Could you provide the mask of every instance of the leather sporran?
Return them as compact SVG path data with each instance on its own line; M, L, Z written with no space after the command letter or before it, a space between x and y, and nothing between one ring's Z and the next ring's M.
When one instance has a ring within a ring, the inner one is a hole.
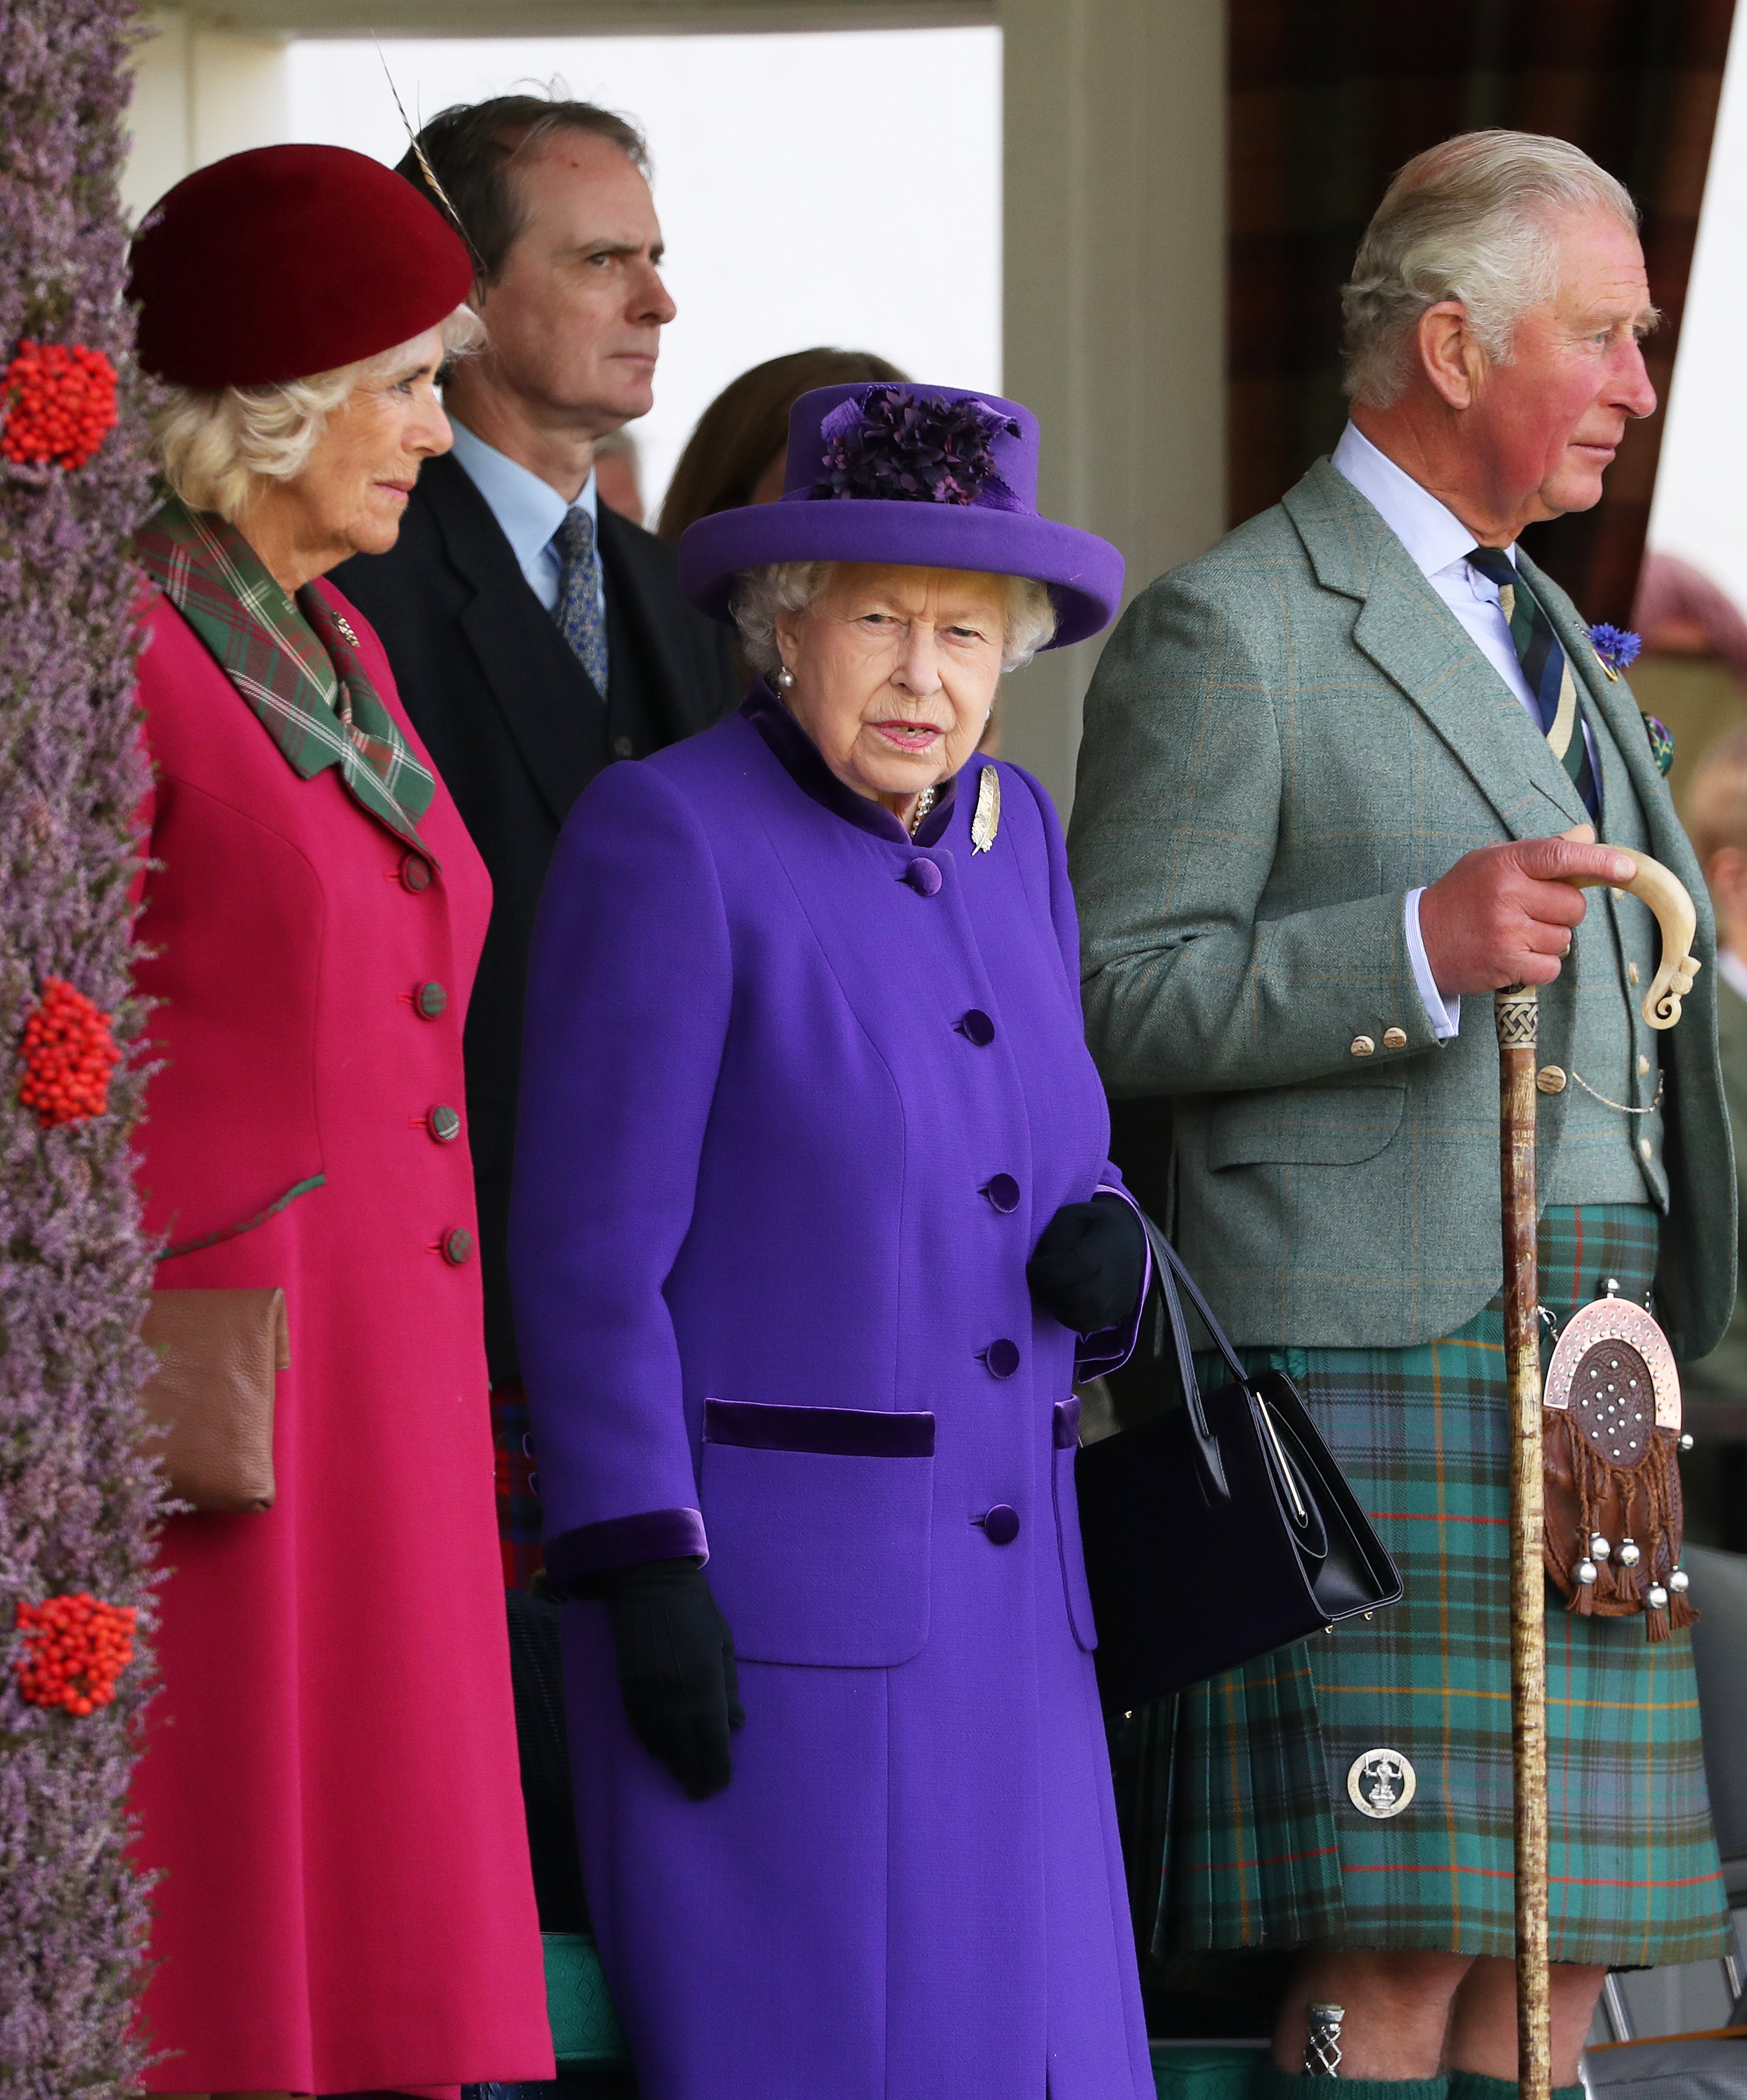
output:
M285 1292L277 1289L156 1290L143 1324L142 1337L160 1357L159 1368L143 1391L143 1403L150 1421L164 1432L161 1454L170 1493L201 1513L251 1513L271 1509L276 1496L273 1446L276 1373L290 1365Z
M1545 1468L1544 1561L1569 1611L1582 1616L1644 1617L1647 1639L1655 1643L1696 1621L1681 1561L1683 1519L1678 1460L1682 1409L1677 1371L1668 1340L1647 1308L1609 1294L1579 1309L1564 1326L1543 1381L1542 1433Z

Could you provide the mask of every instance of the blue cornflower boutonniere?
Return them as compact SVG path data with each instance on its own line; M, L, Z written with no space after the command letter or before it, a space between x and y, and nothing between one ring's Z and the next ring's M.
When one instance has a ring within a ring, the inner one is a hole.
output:
M1591 625L1588 633L1597 658L1610 681L1616 681L1639 658L1643 646L1641 637L1635 632L1622 629L1605 622ZM1674 738L1666 724L1649 712L1641 711L1652 755L1662 776L1668 777L1674 756Z
M1642 639L1637 633L1603 622L1591 626L1588 633L1597 658L1611 681L1615 681L1636 660L1642 650Z

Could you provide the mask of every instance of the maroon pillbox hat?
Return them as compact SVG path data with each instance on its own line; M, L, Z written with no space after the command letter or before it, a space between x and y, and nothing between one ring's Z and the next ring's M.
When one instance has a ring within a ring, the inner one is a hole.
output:
M137 356L143 369L172 383L205 388L266 385L304 378L374 356L433 327L467 297L473 279L468 249L437 209L400 175L359 152L328 145L293 144L255 149L227 157L185 178L152 208L132 245L128 296L140 303Z

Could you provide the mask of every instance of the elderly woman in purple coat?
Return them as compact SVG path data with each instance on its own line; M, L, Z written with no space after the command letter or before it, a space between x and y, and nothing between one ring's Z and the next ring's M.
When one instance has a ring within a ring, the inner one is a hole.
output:
M699 521L680 544L681 583L697 604L737 623L759 680L739 713L703 735L595 781L565 826L543 898L530 973L512 1262L552 1581L565 1607L565 1666L583 1866L594 1929L646 2100L1136 2100L1153 2092L1115 1822L1076 1511L1074 1381L1126 1356L1146 1279L1145 1239L1107 1156L1107 1109L1081 1032L1076 920L1055 810L1029 774L975 756L1002 669L1103 627L1120 598L1121 558L1104 542L1036 514L1036 419L1011 401L907 384L821 389L794 406L782 500Z

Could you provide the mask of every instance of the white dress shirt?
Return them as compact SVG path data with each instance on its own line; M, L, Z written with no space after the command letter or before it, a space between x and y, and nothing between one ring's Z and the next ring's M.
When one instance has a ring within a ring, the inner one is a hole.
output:
M531 589L548 613L556 611L561 580L562 558L553 541L570 508L558 492L534 473L478 438L451 414L454 457L481 493L505 536ZM598 527L596 480L592 470L575 501ZM604 580L596 591L605 629L605 608Z
M1378 512L1481 651L1540 729L1540 715L1521 668L1496 584L1467 561L1476 536L1450 510L1349 422L1331 457L1331 465ZM1435 1032L1441 1040L1455 1035L1459 1027L1460 998L1446 998L1436 985L1424 951L1419 923L1420 889L1416 888L1406 899L1405 931L1416 983ZM1504 550L1514 566L1517 552L1514 545Z

